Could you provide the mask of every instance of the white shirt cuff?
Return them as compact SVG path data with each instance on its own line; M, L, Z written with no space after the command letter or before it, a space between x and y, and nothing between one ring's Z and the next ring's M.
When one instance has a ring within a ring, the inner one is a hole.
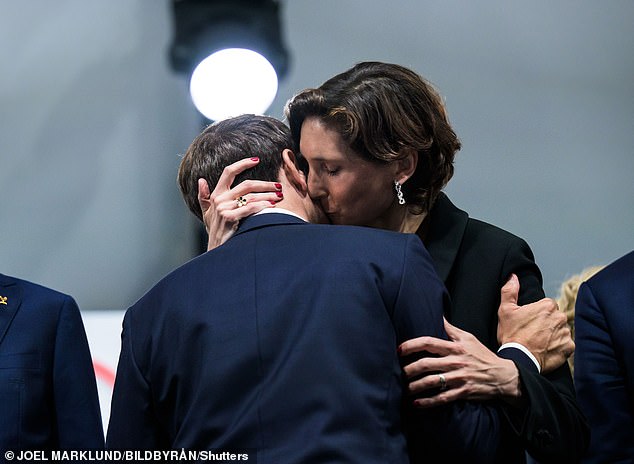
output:
M515 348L520 350L530 358L537 368L538 372L541 373L541 367L539 363L535 357L526 347L521 344L514 342L506 343L499 347L498 352L505 348Z

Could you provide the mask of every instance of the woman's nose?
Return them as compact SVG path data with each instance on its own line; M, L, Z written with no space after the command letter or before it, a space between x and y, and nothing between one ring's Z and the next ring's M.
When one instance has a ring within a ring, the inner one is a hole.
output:
M317 177L313 174L309 173L307 182L308 186L308 191L310 196L313 200L317 200L325 196L325 192L321 183Z

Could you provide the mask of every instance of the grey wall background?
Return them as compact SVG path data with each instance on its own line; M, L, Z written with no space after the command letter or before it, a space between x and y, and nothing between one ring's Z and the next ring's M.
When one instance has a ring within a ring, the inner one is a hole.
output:
M560 281L588 265L607 263L634 248L634 1L446 1L286 0L283 4L286 38L292 54L292 68L269 112L281 118L283 103L297 91L314 85L362 60L391 61L411 67L436 84L446 99L449 115L464 145L456 164L456 173L447 190L454 202L474 215L518 234L530 243L544 274L546 292L555 297ZM188 100L186 80L169 72L165 51L172 35L168 0L28 0L0 4L0 272L27 278L74 295L83 309L125 309L159 278L195 254L195 226L180 198L175 180L179 157L199 129L200 119Z

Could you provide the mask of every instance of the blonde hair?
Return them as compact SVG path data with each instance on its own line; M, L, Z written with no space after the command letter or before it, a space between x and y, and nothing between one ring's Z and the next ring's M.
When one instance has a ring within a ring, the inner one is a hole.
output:
M561 311L563 311L567 318L567 323L570 328L573 341L575 336L574 325L575 306L578 292L581 284L589 279L603 268L605 266L592 266L587 268L586 268L578 274L572 276L563 282L560 288L560 292L557 298L557 303ZM571 369L574 373L574 353L568 360Z

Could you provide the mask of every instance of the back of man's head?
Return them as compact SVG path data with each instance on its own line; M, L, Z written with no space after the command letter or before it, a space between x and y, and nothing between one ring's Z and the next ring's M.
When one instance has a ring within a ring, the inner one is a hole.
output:
M284 149L294 150L292 137L287 126L275 118L248 114L216 122L207 127L197 136L189 147L180 164L178 175L178 182L184 199L189 208L202 221L202 214L198 200L198 179L203 178L207 180L211 191L214 189L225 167L244 158L257 157L261 160L256 166L237 176L233 184L236 185L246 178L255 180L278 181L282 162L282 153Z

